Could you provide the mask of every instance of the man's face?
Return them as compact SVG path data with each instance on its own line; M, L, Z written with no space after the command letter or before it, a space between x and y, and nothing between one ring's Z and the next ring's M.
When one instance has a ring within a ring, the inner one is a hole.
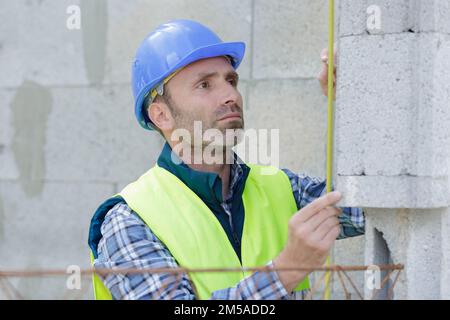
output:
M169 89L170 95L169 103L171 107L174 120L174 126L169 135L176 129L187 129L193 138L194 125L194 121L201 121L202 128L202 132L212 128L220 130L224 134L227 129L243 129L244 125L243 114L243 104L242 97L237 88L238 78L237 74L229 62L225 57L215 57L197 61L185 67L172 78L166 85Z

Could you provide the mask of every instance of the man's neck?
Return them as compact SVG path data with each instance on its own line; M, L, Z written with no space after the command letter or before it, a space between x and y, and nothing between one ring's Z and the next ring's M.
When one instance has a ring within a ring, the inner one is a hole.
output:
M223 164L187 164L190 168L199 171L217 173L221 179L222 185L222 199L225 200L227 195L229 191L229 180L231 167L230 164L225 163Z
M225 200L229 190L229 182L231 166L230 164L233 163L226 157L233 157L232 152L224 150L223 153L223 157L221 157L221 161L210 163L203 158L203 152L204 148L199 151L196 147L191 147L191 153L189 154L181 153L183 154L177 154L184 163L192 169L198 171L216 173L221 178L222 186L222 198ZM173 151L175 146L175 145L169 143ZM199 154L194 154L197 152ZM196 161L192 160L196 159Z

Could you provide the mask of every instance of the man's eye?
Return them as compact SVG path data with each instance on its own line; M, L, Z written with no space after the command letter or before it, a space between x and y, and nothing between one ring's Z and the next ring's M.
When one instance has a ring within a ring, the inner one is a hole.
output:
M237 84L237 80L235 79L231 79L229 80L230 84L232 84L234 86L238 85Z
M199 86L201 88L208 88L209 87L209 83L206 81L204 81L200 83Z

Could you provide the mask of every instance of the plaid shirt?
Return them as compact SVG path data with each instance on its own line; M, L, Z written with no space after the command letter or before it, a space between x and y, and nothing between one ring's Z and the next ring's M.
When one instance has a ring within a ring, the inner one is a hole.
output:
M178 264L167 248L152 232L139 216L124 203L118 203L107 214L101 228L102 237L98 245L98 257L94 262L94 268L177 268ZM140 274L110 274L101 278L115 299L170 299L191 300L196 298L189 278L187 274L178 277L169 273L144 273ZM242 280L235 286L213 292L210 299L237 300L257 299L262 300L279 300L302 299L306 296L307 290L291 293L286 291L275 270L267 272L255 272ZM297 175L286 169L281 169L286 173L290 180L294 197L299 208L304 207L315 199L326 193L326 181L315 177L310 177L304 174ZM359 208L344 207L339 217L341 229L338 239L356 236L364 234L364 226L365 222L363 210ZM229 194L221 205L231 220L231 207L234 189L242 175L241 163L234 163L231 167ZM272 260L266 265L272 269Z

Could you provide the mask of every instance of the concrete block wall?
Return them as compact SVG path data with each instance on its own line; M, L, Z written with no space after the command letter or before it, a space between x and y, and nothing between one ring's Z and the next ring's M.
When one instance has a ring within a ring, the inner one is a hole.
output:
M449 299L448 282L450 271L448 261L450 240L448 230L450 195L450 182L449 177L450 151L450 76L448 72L450 57L449 2L437 0L431 1L410 0L400 1L360 1L340 0L339 45L339 60L335 131L335 160L336 187L345 195L340 205L365 207L367 214L365 253L365 264L380 263L404 263L405 269L394 291L394 299ZM367 23L373 14L373 5L379 9L380 29L371 29ZM373 293L366 291L366 298ZM387 297L386 291L380 295Z
M66 0L58 1L18 0L2 1L0 37L0 177L0 268L39 269L49 268L56 269L75 264L83 268L88 267L87 230L92 213L101 202L152 166L158 155L163 142L159 135L142 130L134 119L132 108L133 101L130 85L130 66L137 46L144 36L158 25L171 19L182 18L196 19L207 25L227 41L241 40L247 43L246 57L239 69L241 80L240 89L244 96L246 127L280 128L280 166L314 176L325 177L326 125L326 100L322 95L315 77L320 67L320 50L327 45L327 0L285 0L281 1L257 0L208 1L192 0L151 1L147 0ZM64 278L16 278L10 280L26 298L92 298L88 278L83 283L84 292L67 293ZM364 264L364 237L339 241L335 248L335 262L343 264ZM67 9L69 5L80 5L82 18L80 31L66 29Z

